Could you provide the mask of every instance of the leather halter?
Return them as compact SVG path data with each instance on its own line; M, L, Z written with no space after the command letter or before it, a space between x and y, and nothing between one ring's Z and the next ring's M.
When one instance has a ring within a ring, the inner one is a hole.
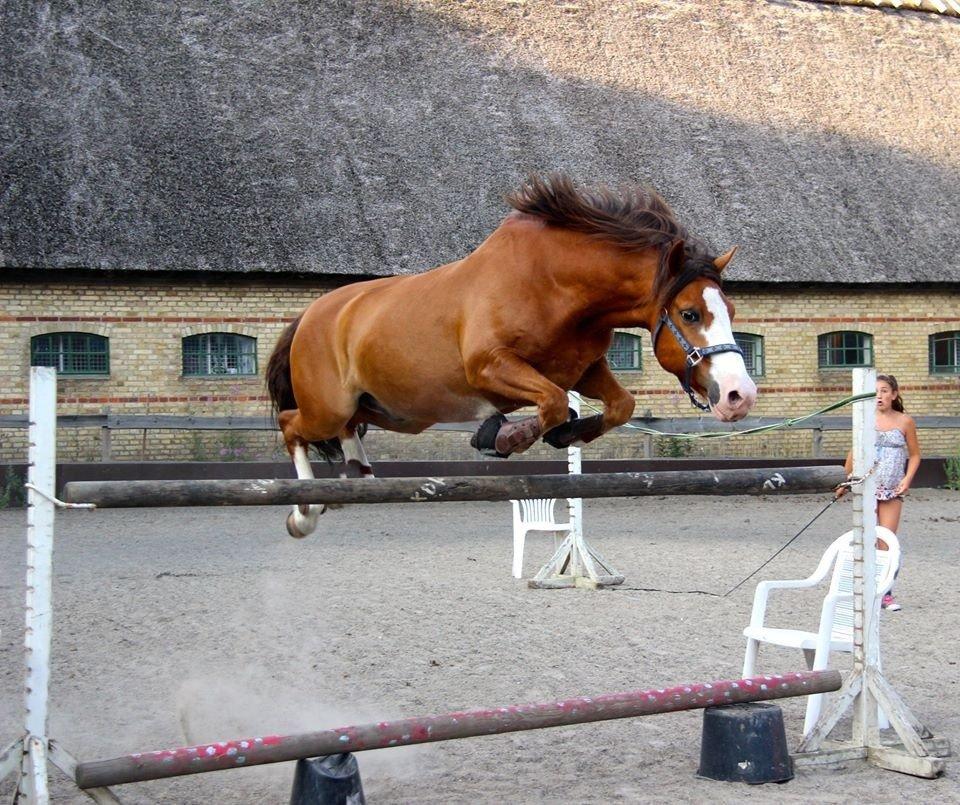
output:
M704 411L709 411L711 407L698 401L695 396L691 384L693 368L701 362L704 357L725 352L735 352L743 356L743 350L735 343L712 345L701 347L694 347L687 341L679 329L669 317L666 309L664 309L652 334L652 347L655 351L658 336L665 323L673 334L681 348L686 352L686 362L684 379L680 381L682 387L687 393L692 404L697 408Z

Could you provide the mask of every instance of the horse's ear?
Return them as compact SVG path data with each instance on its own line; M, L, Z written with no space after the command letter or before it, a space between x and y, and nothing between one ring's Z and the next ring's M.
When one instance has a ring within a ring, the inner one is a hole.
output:
M738 249L737 244L728 251L722 255L716 258L713 262L718 272L722 272L730 262Z
M683 265L685 254L684 256L685 242L680 238L669 247L666 263L668 270L670 276L678 276L681 272Z

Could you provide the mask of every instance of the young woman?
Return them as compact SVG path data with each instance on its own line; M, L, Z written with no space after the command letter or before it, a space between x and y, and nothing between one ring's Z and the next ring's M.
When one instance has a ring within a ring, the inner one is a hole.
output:
M894 376L881 374L877 376L876 452L876 492L878 524L898 533L903 502L920 464L921 454L914 419L905 413L897 381ZM884 596L883 608L893 611L901 609L891 593ZM852 453L848 453L844 468L848 474L852 471Z

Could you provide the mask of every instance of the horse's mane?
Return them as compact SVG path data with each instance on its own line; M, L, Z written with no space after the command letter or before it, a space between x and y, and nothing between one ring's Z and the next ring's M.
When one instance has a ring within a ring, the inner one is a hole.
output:
M701 277L721 284L720 277L704 245L691 237L664 199L654 189L635 186L616 191L604 186L590 189L578 188L568 176L558 173L530 176L522 187L506 197L507 202L519 212L539 218L547 224L580 232L632 252L653 248L659 251L660 261L654 285L656 295L666 304L688 283ZM679 277L671 280L666 262L670 247L681 239L684 243L684 267Z

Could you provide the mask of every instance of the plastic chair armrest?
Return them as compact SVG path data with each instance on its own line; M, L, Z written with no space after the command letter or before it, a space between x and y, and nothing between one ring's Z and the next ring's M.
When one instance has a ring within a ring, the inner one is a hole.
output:
M777 580L763 581L758 584L758 588L763 585L770 589L794 589L811 587L815 586L819 580L812 577L806 579L792 580Z
M800 589L814 587L818 580L811 577L807 579L795 580L775 580L761 581L756 588L750 622L750 627L763 627L769 594L774 589Z

